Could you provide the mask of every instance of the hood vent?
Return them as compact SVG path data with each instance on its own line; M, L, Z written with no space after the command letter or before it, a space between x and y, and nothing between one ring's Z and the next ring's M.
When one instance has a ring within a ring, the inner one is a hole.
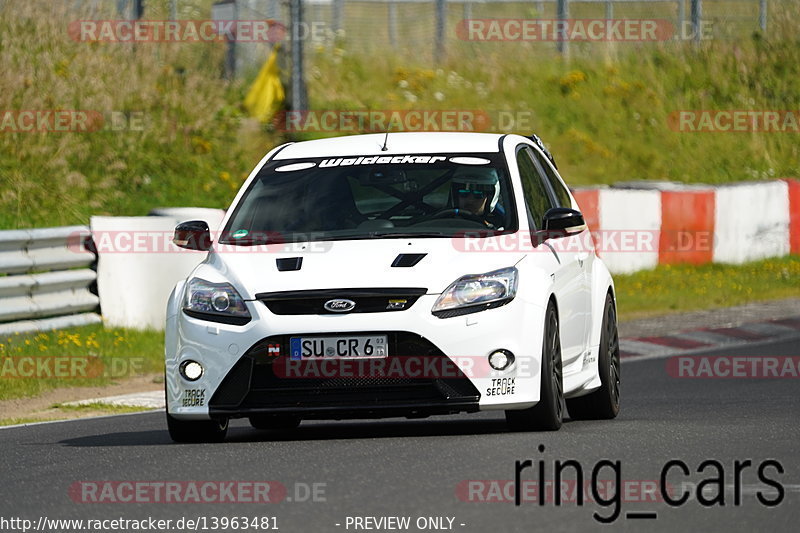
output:
M276 264L278 271L284 272L285 271L297 271L301 269L303 257L293 257L291 258L280 258L276 259Z
M391 265L393 267L412 267L419 263L427 254L425 252L420 254L400 254L396 257Z

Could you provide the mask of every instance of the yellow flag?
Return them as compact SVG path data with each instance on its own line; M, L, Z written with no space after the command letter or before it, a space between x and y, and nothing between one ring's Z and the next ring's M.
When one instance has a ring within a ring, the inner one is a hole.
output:
M281 109L285 99L284 89L280 80L277 61L278 45L275 45L247 94L244 101L244 105L250 115L264 122L270 121L277 111Z

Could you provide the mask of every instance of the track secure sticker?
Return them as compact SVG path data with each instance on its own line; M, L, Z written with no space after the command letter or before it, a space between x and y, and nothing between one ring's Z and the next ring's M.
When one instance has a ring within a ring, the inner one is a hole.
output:
M231 237L237 239L245 237L248 233L248 230L245 229L241 229L236 231L231 234Z
M197 407L205 405L205 397L206 389L188 389L184 391L181 406L184 407Z
M492 379L492 385L486 389L486 396L501 396L514 394L515 386L515 378L500 378Z

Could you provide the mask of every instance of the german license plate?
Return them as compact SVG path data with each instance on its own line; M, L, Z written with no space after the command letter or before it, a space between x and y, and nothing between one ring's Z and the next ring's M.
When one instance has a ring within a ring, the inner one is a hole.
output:
M320 358L388 358L388 336L383 335L362 336L313 337L290 337L290 359L297 360Z

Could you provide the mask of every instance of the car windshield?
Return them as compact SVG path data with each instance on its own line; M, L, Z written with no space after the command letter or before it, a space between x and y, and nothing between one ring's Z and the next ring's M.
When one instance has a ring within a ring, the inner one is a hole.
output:
M263 167L248 188L225 227L220 243L248 245L269 242L407 237L444 237L486 235L515 231L517 224L510 184L501 154L411 154L395 156L363 156L298 159L271 161Z

